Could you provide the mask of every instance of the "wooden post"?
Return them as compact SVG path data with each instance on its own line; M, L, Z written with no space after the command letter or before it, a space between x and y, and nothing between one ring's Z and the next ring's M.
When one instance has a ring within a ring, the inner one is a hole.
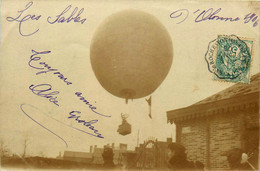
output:
M208 116L206 119L206 166L207 170L210 170L211 166L210 168L210 119Z

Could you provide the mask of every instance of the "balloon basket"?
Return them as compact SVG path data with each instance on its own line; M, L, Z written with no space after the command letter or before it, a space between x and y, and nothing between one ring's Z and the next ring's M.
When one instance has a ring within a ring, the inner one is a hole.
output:
M131 126L126 120L127 116L122 114L121 115L122 119L122 123L123 124L119 125L117 132L121 135L125 135L123 136L130 134L131 132Z

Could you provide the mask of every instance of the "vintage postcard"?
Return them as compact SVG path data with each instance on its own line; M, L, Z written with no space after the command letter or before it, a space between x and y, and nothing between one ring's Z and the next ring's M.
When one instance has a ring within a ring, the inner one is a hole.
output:
M256 1L151 1L112 0L108 1L80 0L71 1L67 0L1 0L0 91L0 170L6 171L21 170L198 170L259 170L259 88L260 84L259 33L259 11L260 3Z

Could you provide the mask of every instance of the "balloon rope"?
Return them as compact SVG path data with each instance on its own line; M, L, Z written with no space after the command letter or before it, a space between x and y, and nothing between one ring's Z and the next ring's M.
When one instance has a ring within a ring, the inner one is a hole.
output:
M253 170L256 170L252 164L248 161L247 162Z
M129 118L127 117L130 115L121 113L122 120L123 119Z

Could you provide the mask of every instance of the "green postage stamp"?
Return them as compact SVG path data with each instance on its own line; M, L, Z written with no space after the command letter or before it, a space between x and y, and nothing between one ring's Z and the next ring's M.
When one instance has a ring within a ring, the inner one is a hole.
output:
M207 62L209 71L214 74L214 80L220 80L232 82L240 82L249 84L250 78L250 67L252 59L253 49L253 41L245 38L240 38L234 35L226 36L221 35L216 39L210 42L206 53L205 58Z

